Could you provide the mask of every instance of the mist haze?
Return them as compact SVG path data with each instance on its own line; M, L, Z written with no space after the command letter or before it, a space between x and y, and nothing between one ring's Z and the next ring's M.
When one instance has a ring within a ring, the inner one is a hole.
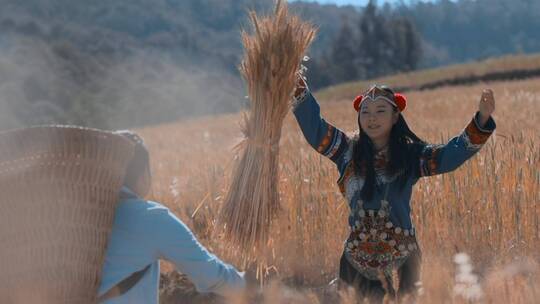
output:
M271 0L143 0L79 1L57 0L0 0L0 129L50 123L73 124L102 128L127 128L211 114L237 111L246 104L244 87L237 68L243 54L240 36L240 29L249 29L247 11L251 8L263 13L272 7ZM417 3L409 6L379 7L378 14L390 21L404 17L413 22L421 40L423 51L415 68L421 68L474 60L511 53L540 52L540 38L534 29L538 27L539 2L530 0L490 0L488 10L484 0L474 1L463 0L455 2ZM339 41L348 42L353 50L361 48L344 34L344 28L357 33L362 17L362 8L295 2L290 4L291 10L317 25L319 32L310 52L310 79L314 89L345 81L335 72L339 65L350 66L335 51L343 51ZM385 69L382 73L397 73L400 69Z

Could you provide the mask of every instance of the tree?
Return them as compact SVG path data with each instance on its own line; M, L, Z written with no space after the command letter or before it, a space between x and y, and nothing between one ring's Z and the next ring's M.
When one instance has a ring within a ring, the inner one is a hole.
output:
M361 73L357 54L358 53L359 41L349 25L347 21L345 21L342 26L337 38L332 46L330 61L334 63L332 70L335 78L341 81L350 81L358 78Z
M394 17L390 9L386 6L384 14L378 11L375 1L370 1L364 10L358 24L358 30L354 31L345 21L331 49L327 62L327 71L334 74L330 79L331 83L350 81L355 79L372 78L400 71L409 71L416 68L421 57L422 52L420 35L409 18L401 17Z
M375 1L370 1L364 10L359 24L360 32L360 46L358 55L366 70L366 77L371 78L376 77L380 75L387 74L395 70L393 62L397 51L393 42L393 24L378 12Z
M392 22L392 41L394 52L393 56L391 59L393 71L410 71L416 69L422 54L421 39L419 32L415 28L413 24L408 18L401 17Z

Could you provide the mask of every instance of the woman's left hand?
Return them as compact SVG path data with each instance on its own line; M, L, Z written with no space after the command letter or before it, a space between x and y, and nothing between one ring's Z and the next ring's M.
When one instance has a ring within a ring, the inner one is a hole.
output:
M479 104L480 122L482 126L484 126L491 115L494 111L495 109L495 100L493 92L491 89L486 89L484 90L483 90L481 98Z

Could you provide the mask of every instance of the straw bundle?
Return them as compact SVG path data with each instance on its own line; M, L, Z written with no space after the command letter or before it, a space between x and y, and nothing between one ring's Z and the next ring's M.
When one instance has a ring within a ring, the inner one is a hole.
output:
M252 36L242 31L242 38L245 51L243 61L240 68L243 77L247 84L250 103L250 107L244 118L243 131L245 138L241 145L243 154L237 158L233 174L232 184L226 197L221 213L221 219L225 224L225 237L239 246L244 258L251 253L259 253L268 240L268 236L272 220L280 209L278 190L278 163L279 143L283 121L290 108L291 98L297 78L297 74L304 56L315 35L315 28L295 16L289 15L286 2L278 0L273 15L269 17L258 17L254 12L250 12L251 23L254 32Z
M15 130L0 133L0 238L2 248L0 252L0 303L95 303L109 235L111 230L119 191L122 184L128 162L133 155L134 145L122 136L102 131L77 127L46 126Z

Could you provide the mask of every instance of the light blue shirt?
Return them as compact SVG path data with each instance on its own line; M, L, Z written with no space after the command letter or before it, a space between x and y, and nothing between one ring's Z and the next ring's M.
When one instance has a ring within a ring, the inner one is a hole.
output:
M243 273L239 273L234 267L223 262L214 255L208 252L196 239L188 227L164 206L155 202L143 200L132 194L131 198L121 200L117 207L112 231L107 250L99 293L101 295L132 274L143 269L150 264L151 266L139 282L123 295L103 302L108 304L137 303L158 303L159 275L160 277L159 259L167 260L173 263L180 272L186 275L194 284L199 292L211 292L222 294L230 290L236 290L244 288L245 284ZM123 192L133 193L124 187Z

